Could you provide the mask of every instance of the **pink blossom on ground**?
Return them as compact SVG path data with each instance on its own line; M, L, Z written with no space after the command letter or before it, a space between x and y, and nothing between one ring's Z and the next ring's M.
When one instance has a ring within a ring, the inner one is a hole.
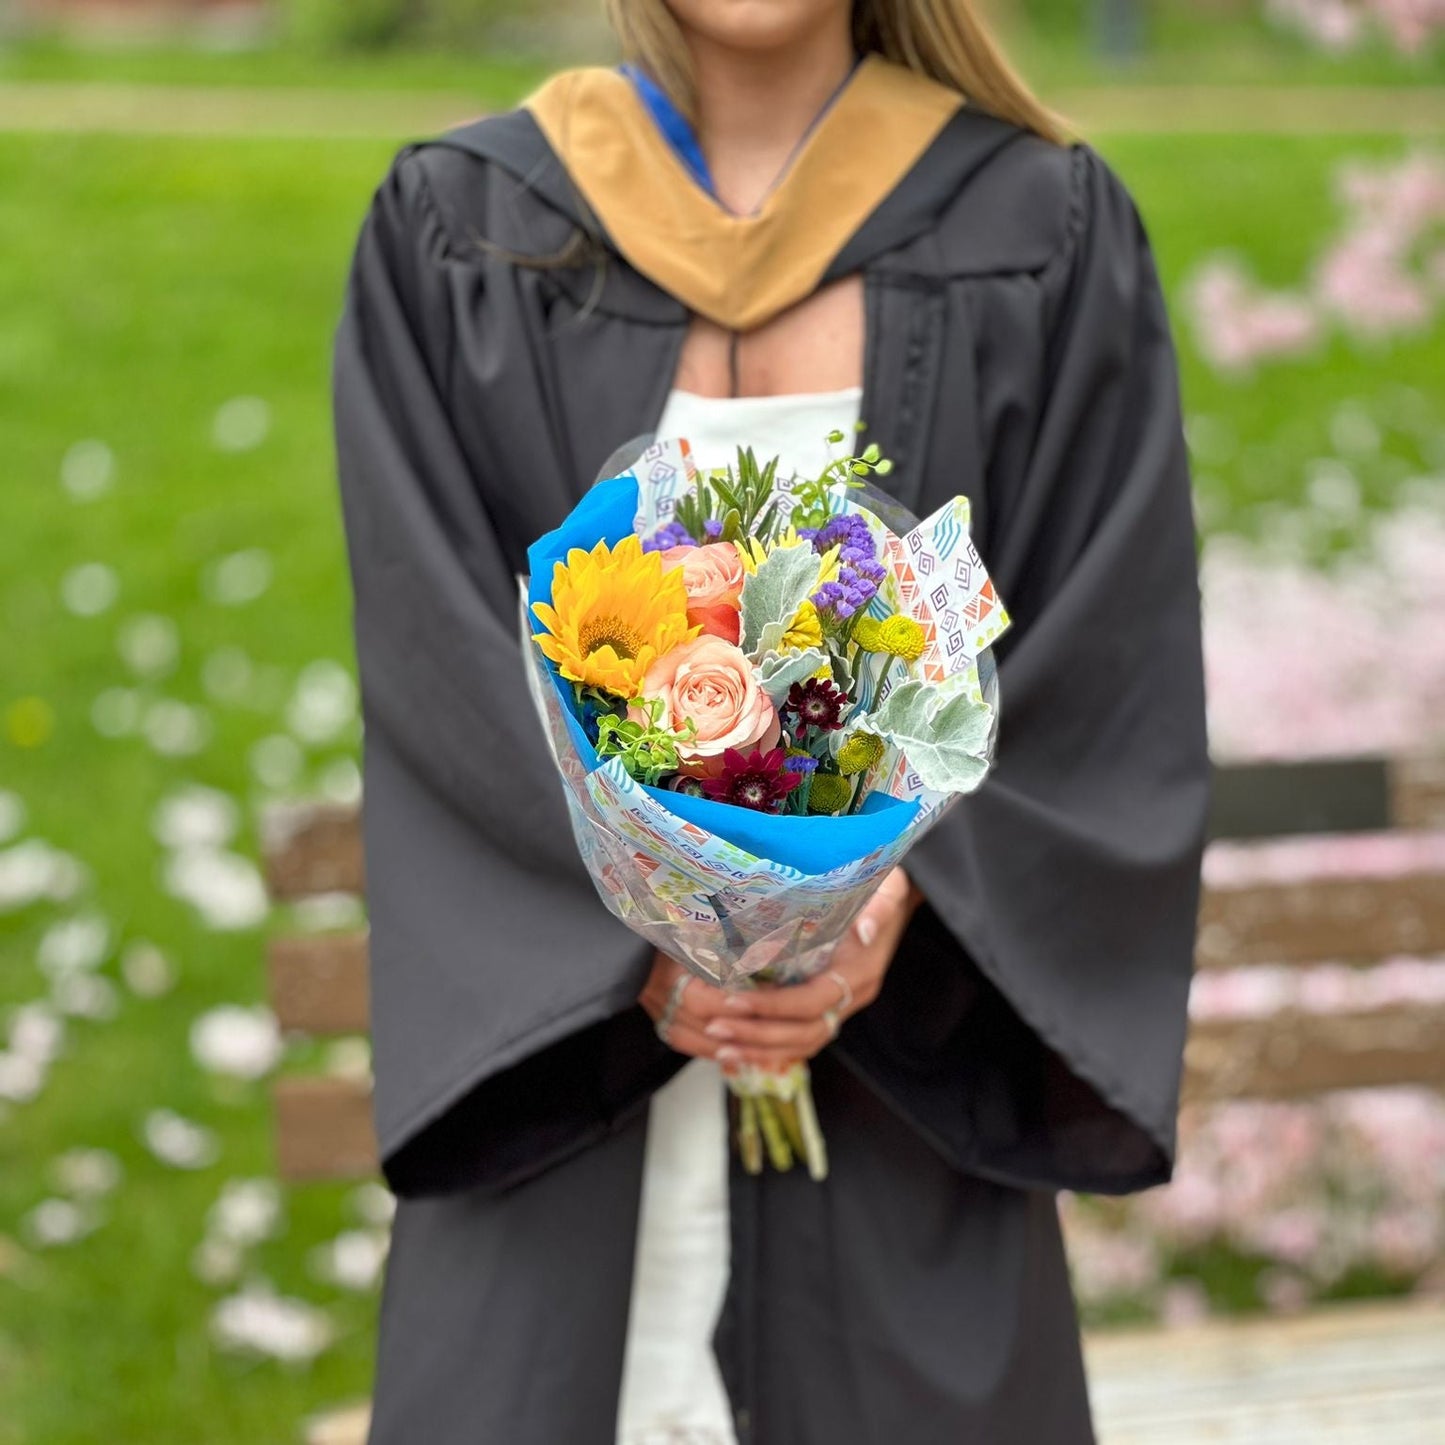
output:
M1424 330L1433 318L1435 302L1428 281L1405 273L1395 236L1380 228L1369 228L1344 237L1319 260L1313 287L1321 307L1359 334L1370 337L1388 337L1398 333Z
M1422 748L1445 743L1445 511L1429 489L1421 490L1421 501L1371 521L1359 551L1329 571L1313 570L1243 538L1225 535L1209 540L1202 563L1207 684L1212 745L1217 756L1243 759L1334 755Z
M1311 1294L1309 1284L1297 1275L1282 1269L1269 1269L1260 1276L1258 1287L1262 1302L1272 1311L1278 1313L1292 1313L1301 1310L1310 1302Z
M1389 1272L1404 1275L1423 1270L1436 1258L1445 1242L1441 1221L1441 1211L1438 1205L1391 1207L1375 1215L1370 1223L1370 1239L1375 1262Z
M1331 963L1302 967L1271 965L1201 970L1193 977L1189 1001L1190 1018L1205 1020L1263 1018L1287 1009L1308 1013L1356 1013L1408 1005L1431 1005L1445 1002L1445 959L1399 958L1370 968Z
M1424 149L1387 163L1345 162L1337 174L1336 187L1344 212L1340 230L1317 257L1310 274L1295 289L1269 290L1252 280L1238 260L1224 253L1204 259L1185 288L1183 297L1201 355L1221 370L1244 371L1263 360L1302 355L1317 345L1332 322L1359 336L1380 339L1428 327L1441 301L1439 228L1445 221L1445 156ZM1310 23L1345 44L1353 38L1349 17L1356 12L1340 0L1278 0L1278 13L1312 17ZM1402 25L1399 34L1418 27L1425 5L1437 13L1426 25L1443 23L1445 0L1398 0L1397 18L1413 3L1411 25Z
M1368 36L1381 32L1397 50L1410 56L1424 50L1436 32L1445 27L1445 4L1440 0L1265 0L1264 13L1271 21L1301 34L1324 50L1340 54L1358 47Z
M1186 1108L1181 1116L1178 1161L1170 1184L1116 1201L1071 1195L1059 1206L1082 1300L1089 1304L1128 1297L1158 1298L1161 1310L1186 1309L1156 1282L1173 1261L1204 1245L1226 1246L1274 1261L1260 1281L1261 1299L1272 1309L1296 1308L1355 1268L1370 1266L1445 1292L1445 1274L1431 1284L1445 1241L1445 1098L1427 1089L1377 1089L1340 1092L1309 1101L1238 1101Z
M1216 970L1202 970L1196 973L1191 984L1189 1007L1191 1017L1202 1019L1226 1019L1264 1016L1291 1006L1296 996L1293 970L1283 966L1258 966Z
M1322 1203L1301 1203L1253 1218L1245 1222L1240 1232L1241 1241L1259 1252L1293 1265L1304 1265L1315 1256L1324 1239L1327 1223Z
M1317 879L1381 878L1423 872L1436 872L1445 867L1445 831L1424 830L1412 832L1313 835L1257 841L1211 843L1206 852L1202 874L1210 887L1225 889L1260 883L1291 883Z
M1069 1257L1074 1287L1081 1300L1093 1303L1147 1293L1158 1283L1160 1268L1157 1249L1153 1240L1143 1233L1117 1234L1099 1231L1089 1233L1075 1239Z
M1167 1328L1183 1327L1201 1322L1211 1314L1208 1293L1198 1281L1190 1279L1178 1279L1167 1282L1161 1294L1159 1310L1160 1320Z
M1445 218L1445 158L1421 151L1385 167L1362 163L1345 163L1337 174L1337 191L1350 216L1343 233L1319 261L1313 289L1321 305L1355 332L1376 336L1421 329L1431 321L1438 300L1426 269L1419 265L1422 243Z
M1265 14L1269 19L1285 28L1296 30L1327 51L1340 53L1350 50L1358 43L1365 29L1363 9L1344 0L1265 0Z
M1234 258L1216 257L1204 263L1186 288L1185 303L1194 320L1198 347L1209 362L1224 370L1246 369L1262 358L1299 355L1317 342L1322 331L1316 313L1307 299L1292 293L1266 291L1251 280Z

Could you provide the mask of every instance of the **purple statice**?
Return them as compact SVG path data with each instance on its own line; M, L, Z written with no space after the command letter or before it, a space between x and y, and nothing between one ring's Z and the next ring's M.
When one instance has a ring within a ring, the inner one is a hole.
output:
M664 551L676 546L686 545L693 542L691 535L681 523L674 521L665 524L656 530L651 537L644 540L642 546L643 552Z
M819 764L817 759L809 755L797 753L791 753L785 760L783 765L785 769L791 772L805 774L810 774L816 771Z
M711 542L721 538L723 531L723 520L710 518L704 521L704 533L706 541Z
M800 534L812 542L815 551L821 555L834 546L839 546L839 570L837 579L822 585L811 599L820 613L827 613L844 622L869 604L885 577L885 569L878 559L875 539L864 518L855 513L835 515L820 529L800 529Z

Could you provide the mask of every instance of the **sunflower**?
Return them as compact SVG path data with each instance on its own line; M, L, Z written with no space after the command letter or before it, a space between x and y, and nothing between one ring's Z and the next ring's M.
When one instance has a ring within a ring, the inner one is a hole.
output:
M681 568L665 572L660 553L643 551L640 539L634 535L623 538L614 548L600 541L590 552L572 548L565 563L555 564L551 604L533 603L533 611L547 631L534 634L534 640L565 678L627 699L638 695L648 665L673 648L695 637L700 629L688 625L686 591Z

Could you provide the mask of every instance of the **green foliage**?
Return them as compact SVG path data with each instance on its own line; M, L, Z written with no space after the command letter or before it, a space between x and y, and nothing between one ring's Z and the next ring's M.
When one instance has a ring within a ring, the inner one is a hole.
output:
M751 536L766 543L774 539L782 519L773 498L779 462L777 456L760 465L751 447L739 447L736 465L701 478L694 493L679 502L674 518L697 543L716 540L738 541ZM858 487L869 474L886 475L893 466L873 443L860 455L834 458L817 477L798 483L792 490L793 506L788 522L795 527L822 527L832 513L831 495L840 487ZM835 446L845 440L844 432L834 430L826 439ZM708 522L715 523L716 536L708 533ZM860 431L866 425L860 421L856 425Z
M790 520L795 528L822 528L837 509L833 505L832 495L838 488L851 489L863 486L861 479L873 474L884 476L892 470L892 461L883 457L877 444L869 444L861 455L850 455L833 459L818 476L797 485L793 492L793 509ZM825 439L832 445L840 444L846 439L844 431L834 430ZM865 430L866 422L860 420L855 423L855 431Z
M771 502L779 460L775 457L761 467L751 447L739 447L736 466L700 478L695 492L680 501L674 518L697 543L712 541L737 542L749 536L770 539L776 518L776 506ZM707 525L709 521L720 524L716 537L709 534Z
M648 713L647 724L605 713L598 720L598 738L596 749L599 757L604 759L616 757L631 777L645 785L656 786L664 775L678 771L680 762L676 743L690 740L696 733L696 726L689 719L686 731L680 736L660 725L659 718L665 706L661 699L633 699L632 705Z
M521 13L521 7L498 0L288 0L286 22L292 36L303 44L322 49L378 49L405 44L466 45L484 42L502 19Z
M416 27L419 7L415 0L289 0L285 14L289 31L301 44L320 49L379 49L400 43Z

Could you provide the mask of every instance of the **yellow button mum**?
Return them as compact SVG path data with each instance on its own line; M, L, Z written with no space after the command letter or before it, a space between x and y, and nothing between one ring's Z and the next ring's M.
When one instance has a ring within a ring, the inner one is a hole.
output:
M865 614L857 617L851 636L853 641L863 650L871 653L883 650L879 644L880 622L876 619Z
M887 653L909 662L916 661L925 649L926 639L922 625L913 619L898 613L880 621L867 617L860 618L854 627L852 638L863 650L872 653Z
M644 552L636 535L623 538L614 548L601 541L590 552L574 548L554 569L551 604L534 603L532 610L547 630L533 636L543 654L557 665L563 677L627 699L638 695L646 669L659 657L696 636L701 629L687 622L687 596L681 568L664 570L660 553Z

